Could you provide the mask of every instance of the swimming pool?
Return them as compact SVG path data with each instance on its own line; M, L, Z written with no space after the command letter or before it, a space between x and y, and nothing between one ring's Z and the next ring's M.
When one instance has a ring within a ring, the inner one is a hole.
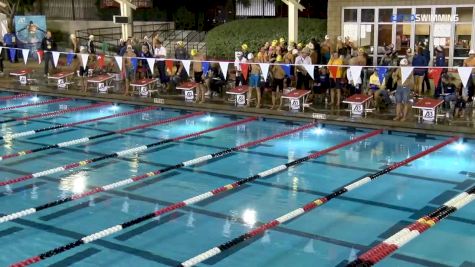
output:
M3 215L39 206L73 194L80 195L88 190L169 167L167 172L39 211L33 214L0 224L0 265L5 266L67 244L83 237L212 190L372 132L367 129L356 129L329 125L297 129L305 124L230 115L208 114L169 109L150 109L122 104L117 106L111 104L63 113L55 117L43 116L21 121L17 118L94 105L91 101L70 99L61 102L0 111L1 120L17 120L1 124L0 135L5 138L0 149L1 156L29 151L0 161L1 183L33 174L37 177L1 186L1 211ZM418 135L386 131L277 173L245 184L235 189L134 225L102 239L70 249L39 262L38 266L174 266L209 249L232 239L353 181L379 171L395 162L406 159L448 139L447 137ZM463 191L475 184L474 140L468 140L463 146L458 143L448 145L319 207L254 239L250 239L204 262L201 266L342 266L370 248ZM464 207L382 261L379 266L471 266L475 264L474 244L475 240L475 204ZM171 166L242 144L293 130L290 134L194 165L190 162L175 170ZM0 108L37 103L52 98L27 96L23 98L0 101ZM148 125L167 118L173 122L132 130L131 127ZM75 122L74 127L65 127L50 131L33 131ZM199 135L185 136L208 129L212 130ZM82 138L110 134L87 141ZM59 143L62 147L44 148ZM123 129L131 130L124 133L116 132ZM128 152L107 157L121 151ZM0 92L0 98L9 94Z

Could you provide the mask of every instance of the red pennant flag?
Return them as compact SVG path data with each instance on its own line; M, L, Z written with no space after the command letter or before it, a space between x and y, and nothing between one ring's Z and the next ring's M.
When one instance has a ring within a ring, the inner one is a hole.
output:
M42 50L37 50L38 59L38 63L41 64L42 61L44 56L44 51Z
M338 71L338 66L328 66L331 76L333 79L337 79L336 78Z
M174 65L174 61L172 60L166 60L166 67L170 74L171 73L172 73Z
M430 67L428 76L431 80L432 78L436 87L437 86L440 80L441 75L443 71L443 69L441 68L431 68Z
M103 55L99 55L97 56L98 62L98 67L102 69L105 67L105 56Z
M242 73L245 81L246 79L247 81L249 70L249 64L240 64Z

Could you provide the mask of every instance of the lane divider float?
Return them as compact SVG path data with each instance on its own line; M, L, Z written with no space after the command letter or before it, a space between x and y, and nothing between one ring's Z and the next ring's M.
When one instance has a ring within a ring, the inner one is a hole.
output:
M216 159L237 151L254 146L272 140L284 137L307 129L313 127L317 123L310 123L300 127L250 142L231 148L182 162L175 165L158 170L149 172L145 174L136 176L103 186L94 188L84 192L76 194L60 199L32 208L25 209L21 211L13 213L0 217L0 223L3 223L30 215L39 211L45 210L68 202L73 201L102 192L104 192L136 182L174 170L202 163L212 159Z
M384 169L369 176L360 179L350 184L340 188L325 196L314 200L301 207L281 216L231 240L189 259L181 263L179 266L184 267L193 266L217 255L224 251L229 249L245 241L263 234L268 230L276 227L281 224L294 219L318 207L319 207L333 199L357 188L375 179L380 176L388 173L415 160L435 151L445 146L458 140L460 137L453 137L439 144L413 156L407 159L394 164Z
M26 121L38 118L48 118L58 116L64 114L69 113L86 110L105 106L110 105L112 105L112 103L106 102L100 102L102 103L91 104L93 105L82 106L71 108L44 113L28 116L18 118L14 118L1 121L0 120L0 124L1 124L18 121Z
M382 133L384 130L376 130L369 133L324 150L314 153L302 158L293 161L267 170L253 176L248 177L227 185L215 189L206 193L195 196L183 201L172 204L166 207L145 215L126 222L114 226L84 237L66 245L55 248L46 252L11 265L13 267L27 266L70 250L72 249L92 242L121 231L125 229L153 218L186 206L194 204L222 193L239 187L242 185L267 176L277 173L304 162L321 156L335 150L361 141Z
M56 103L64 102L74 100L71 98L56 98L58 99L53 99L35 102L33 103L24 104L20 105L5 107L0 108L0 111L12 110L17 109L28 107L31 107L45 105Z
M475 185L469 189L453 198L448 201L431 213L419 219L414 223L404 228L395 234L369 250L347 265L349 267L355 267L372 266L388 256L439 222L458 210L469 204L475 200Z
M27 97L32 96L32 94L26 93L20 93L20 94L5 96L0 97L0 101L5 101L10 100L23 98Z
M0 140L11 140L16 138L30 136L38 133L43 132L60 129L62 128L73 127L78 125L90 123L108 119L115 118L132 115L149 111L155 110L157 108L152 106L144 108L115 114L86 120L75 122L74 123L60 124L54 126L33 130L15 133L4 135L6 136L0 136Z
M205 114L205 112L196 112L194 113L188 114L172 118L162 120L140 125L132 127L100 134L96 135L72 140L59 143L53 145L49 145L29 150L26 150L7 155L0 156L0 161L4 160L23 156L51 149L68 147L71 146L86 143L92 140L110 136L121 134L140 129L143 129L164 124Z
M126 156L135 153L140 153L154 147L173 142L195 137L210 132L246 123L258 119L256 117L249 118L226 124L205 130L185 135L179 137L166 139L161 141L128 149L112 153L106 155L69 164L63 166L50 169L26 175L16 178L5 181L0 182L0 186L5 186L22 182L35 178L41 177L64 171L73 169L108 159Z

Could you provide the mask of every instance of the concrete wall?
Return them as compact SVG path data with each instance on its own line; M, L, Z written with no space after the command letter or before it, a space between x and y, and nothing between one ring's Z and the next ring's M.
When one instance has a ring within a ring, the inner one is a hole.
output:
M327 30L328 34L333 38L337 36L341 35L342 27L341 23L342 17L342 11L344 7L385 6L421 6L425 5L429 6L446 5L461 5L466 4L473 5L475 4L475 0L453 0L449 1L445 0L400 0L396 1L390 0L328 0L328 9Z

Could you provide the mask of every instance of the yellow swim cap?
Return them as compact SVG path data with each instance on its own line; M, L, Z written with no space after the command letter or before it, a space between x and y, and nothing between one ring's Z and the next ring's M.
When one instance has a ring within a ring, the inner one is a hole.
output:
M246 51L248 49L248 45L246 44L242 44L242 46L241 47L243 51Z
M283 57L280 55L278 55L276 59L276 62L282 62L283 61Z
M196 56L198 54L198 50L196 49L192 49L191 52L191 56Z
M278 42L278 40L273 40L271 46L277 46Z
M280 43L284 43L285 42L285 38L281 37L280 39Z

